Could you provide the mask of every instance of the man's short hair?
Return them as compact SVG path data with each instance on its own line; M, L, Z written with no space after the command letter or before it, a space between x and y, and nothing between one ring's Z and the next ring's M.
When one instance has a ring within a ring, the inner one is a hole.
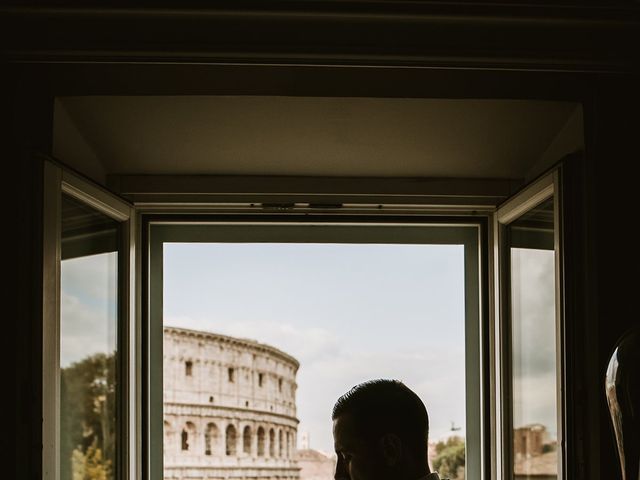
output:
M354 421L357 430L364 438L377 439L385 434L393 433L399 436L408 448L417 455L425 454L428 440L428 415L425 405L419 397L403 383L397 380L378 379L365 382L357 385L339 398L333 408L332 417L333 421L341 415L349 414Z

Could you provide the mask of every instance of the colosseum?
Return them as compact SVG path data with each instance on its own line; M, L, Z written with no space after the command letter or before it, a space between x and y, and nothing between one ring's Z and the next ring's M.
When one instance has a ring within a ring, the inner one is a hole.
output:
M170 327L164 327L164 479L179 480L249 479L272 480L300 479L300 472L295 453L298 420L296 416L296 374L300 365L295 358L273 347L253 341L206 332Z

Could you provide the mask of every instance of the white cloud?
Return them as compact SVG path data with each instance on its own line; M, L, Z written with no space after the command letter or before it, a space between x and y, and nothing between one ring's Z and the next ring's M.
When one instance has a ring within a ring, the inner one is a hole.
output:
M333 355L337 351L339 344L339 339L331 331L318 327L306 327L302 328L286 323L280 323L272 321L226 321L222 322L208 319L195 319L185 316L165 317L165 325L211 331L216 333L255 340L278 348L293 356L303 364L307 364L325 356Z
M98 352L109 353L114 352L117 332L117 256L114 252L66 260L61 263L61 332L60 361L62 368Z
M553 250L516 249L512 250L513 290L512 308L513 312L513 365L514 427L537 423L545 425L553 437L556 432L556 357L555 338L556 334L555 317L555 259Z
M117 292L117 253L112 252L82 257L65 260L61 263L61 277L62 287L65 291L70 292L82 298L85 303L96 301L101 302L110 302L115 304Z
M555 437L557 429L557 418L556 414L557 410L556 395L556 379L555 372L548 372L550 373L533 376L529 376L513 379L514 411L514 416L513 423L516 428L522 426L535 423L539 423L545 425L552 437Z
M115 323L115 317L106 310L89 306L78 297L67 294L63 291L61 295L61 328L60 363L62 368L96 353L110 353L114 351L116 330Z

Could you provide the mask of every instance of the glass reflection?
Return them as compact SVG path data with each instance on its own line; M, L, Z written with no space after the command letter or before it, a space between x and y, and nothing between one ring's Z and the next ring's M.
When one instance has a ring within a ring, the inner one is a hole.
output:
M60 480L107 480L115 478L117 373L116 364L118 306L117 295L118 263L118 223L102 214L69 197L63 196L62 207L62 236L60 342Z
M558 470L557 433L556 348L555 265L553 199L549 199L508 226L510 243L511 281L512 392L513 396L512 414L513 428L513 470L515 479L556 479Z

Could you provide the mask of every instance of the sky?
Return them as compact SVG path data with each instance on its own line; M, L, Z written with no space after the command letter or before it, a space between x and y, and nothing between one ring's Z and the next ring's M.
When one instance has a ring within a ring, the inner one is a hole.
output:
M297 378L298 433L309 433L311 447L328 452L333 450L331 410L336 399L357 383L376 378L395 378L403 381L423 399L430 415L432 440L448 435L453 421L458 428L465 425L464 344L464 251L462 245L262 244L254 243L164 244L164 325L204 330L252 339L275 346L297 358L301 365Z
M540 422L546 426L551 438L557 438L556 387L555 302L555 291L554 282L548 280L554 278L554 251L547 250L512 248L511 253L512 274L513 346L513 392L514 400L513 421L514 427Z
M60 366L64 368L95 353L113 353L116 347L117 327L117 252L111 252L65 260L61 262L61 283Z

